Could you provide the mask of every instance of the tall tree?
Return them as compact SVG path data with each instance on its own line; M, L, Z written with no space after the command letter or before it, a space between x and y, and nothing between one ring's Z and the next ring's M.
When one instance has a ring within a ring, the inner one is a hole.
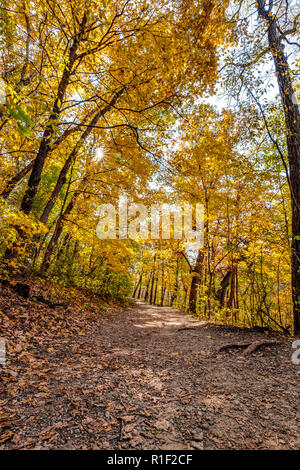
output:
M292 220L292 235L291 254L292 276L292 289L294 316L294 334L300 334L300 113L292 80L291 71L284 48L284 40L288 40L288 36L297 31L299 14L294 18L294 23L292 28L282 32L278 18L278 10L273 1L257 0L257 8L258 14L265 24L270 50L273 58L285 121L287 150L288 152L289 174L289 182L291 194ZM286 7L288 10L289 4L287 1Z

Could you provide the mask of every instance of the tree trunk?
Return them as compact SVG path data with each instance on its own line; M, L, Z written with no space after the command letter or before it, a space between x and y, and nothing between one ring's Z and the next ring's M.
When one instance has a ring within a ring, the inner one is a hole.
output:
M164 302L165 291L164 276L164 261L162 261L162 267L161 284L161 291L160 302L160 306L163 306Z
M176 271L175 282L174 289L172 295L171 302L172 306L174 305L177 299L178 294L179 282L179 278L178 280L179 274L179 261L178 256L177 254L176 265Z
M149 277L146 287L145 293L145 297L144 300L147 301L149 297L149 290L151 279L151 275L150 273Z
M154 254L154 262L153 271L151 279L151 280L150 296L149 301L151 305L153 303L154 287L155 278L156 266L156 254Z
M195 267L192 272L192 278L189 299L189 309L192 313L196 313L197 301L197 295L201 280L202 271L203 267L204 256L204 252L203 250L199 250L197 258Z
M141 299L142 291L143 284L143 280L142 280L139 287L137 294L137 298L140 299Z
M150 292L149 301L151 305L153 302L154 286L155 277L155 273L153 272L151 280L151 285Z
M155 279L155 283L154 296L153 303L155 306L157 302L157 298L158 284L158 277L156 277Z
M57 122L61 109L62 105L72 72L73 66L76 60L76 52L84 34L87 21L87 15L85 11L80 26L80 31L75 37L69 53L68 63L64 69L58 88L52 111L45 129L37 155L35 159L30 177L28 182L28 186L21 203L21 209L25 214L29 214L31 211L41 178L42 172L46 158L51 149L51 139L55 131L55 123Z
M230 268L229 270L224 276L221 282L221 287L217 292L216 298L218 299L220 303L220 307L224 307L225 303L225 299L228 287L231 281L232 277L232 271Z
M17 185L32 169L34 164L34 160L30 162L30 163L8 180L0 196L4 199L7 199L13 190Z
M233 308L235 305L234 306L235 296L235 289L236 273L236 269L234 265L232 268L231 278L230 281L230 290L228 302L228 306L229 308Z
M73 195L64 212L61 213L59 217L53 234L47 247L43 260L40 271L44 274L48 269L50 265L50 259L59 238L62 232L63 228L63 223L65 219L71 212L75 204L78 197L84 189L88 181L85 179L80 187Z
M137 291L140 286L142 282L142 279L143 273L142 273L139 278L139 279L134 288L133 295L134 299L136 297Z
M295 91L292 83L290 70L286 54L284 52L284 47L276 18L272 13L273 2L270 2L270 8L266 9L266 2L263 0L258 0L257 5L258 14L264 21L267 26L268 41L270 46L275 66L277 80L280 92L282 106L285 118L286 137L289 163L289 180L291 195L292 221L292 238L291 255L292 277L292 290L294 321L294 334L300 334L300 119L299 108L295 96Z

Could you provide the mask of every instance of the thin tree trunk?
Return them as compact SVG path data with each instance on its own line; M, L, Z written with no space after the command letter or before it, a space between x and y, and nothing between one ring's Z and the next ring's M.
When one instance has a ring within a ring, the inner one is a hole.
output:
M133 295L134 299L136 296L137 291L140 286L142 282L142 279L143 273L141 273L139 279L134 288Z
M59 238L62 232L63 228L63 224L66 217L70 214L73 209L75 204L78 197L84 189L87 183L87 179L85 179L80 187L73 195L65 210L61 213L59 217L53 234L47 247L43 260L40 271L44 273L49 269L50 263L50 259Z
M230 290L228 302L228 307L233 309L235 297L235 283L236 277L235 270L235 266L233 266L232 269L231 277L230 282Z
M5 186L0 196L4 199L7 199L11 193L17 185L32 169L34 164L34 160L33 160L26 166L7 181Z
M224 307L225 305L225 300L227 292L228 287L230 284L232 277L232 269L229 269L225 275L224 276L221 282L221 287L218 291L216 296L220 303L220 307Z
M146 302L149 298L149 290L151 279L151 275L150 273L147 284L146 285L145 297L144 299Z
M202 271L203 267L204 255L204 250L199 250L197 258L195 267L192 272L192 278L189 299L189 309L192 313L196 313L197 303L197 295L201 280Z
M164 263L162 260L162 266L161 283L161 291L160 306L163 306L164 300L165 291L164 278Z
M42 172L46 158L51 149L51 139L55 131L55 126L54 125L57 121L61 111L61 107L63 102L72 72L73 67L76 60L76 52L84 34L87 21L87 15L85 11L82 19L79 32L75 37L69 53L68 63L64 69L58 88L52 111L45 129L40 145L36 158L35 158L31 174L28 182L28 186L21 203L21 209L25 214L29 214L31 211L41 178Z
M149 300L151 305L153 303L154 285L155 278L156 266L156 254L154 254L154 263L152 276L151 281L150 296Z
M141 299L142 292L143 282L142 280L141 282L138 290L137 297L139 299Z
M263 20L267 27L268 40L271 50L275 66L277 82L279 87L283 111L285 118L286 137L289 163L289 180L291 195L292 219L292 238L291 255L292 277L292 290L294 321L294 334L300 334L300 114L298 105L295 96L295 91L292 83L290 70L286 54L284 52L284 46L282 42L282 35L276 19L276 15L272 13L273 2L269 3L270 7L266 9L266 2L263 0L258 0L257 5L258 14Z
M177 300L178 292L179 282L178 278L179 274L179 261L178 256L177 254L176 265L176 271L175 282L174 289L172 295L171 303L173 306L176 300Z
M157 302L157 298L158 282L158 277L156 277L155 279L155 283L154 296L153 303L155 306Z

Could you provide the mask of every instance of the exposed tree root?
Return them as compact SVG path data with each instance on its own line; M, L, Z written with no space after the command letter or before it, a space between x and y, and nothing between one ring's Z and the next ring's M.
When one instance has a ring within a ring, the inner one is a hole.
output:
M41 295L33 297L32 296L32 300L42 303L50 307L50 308L54 308L59 307L67 308L68 305L65 303L58 303L51 300L46 299Z
M199 326L194 326L196 327L184 327L177 329L177 332L188 330L195 330L199 329Z
M255 352L259 349L265 346L269 346L277 344L280 344L280 342L275 340L259 340L252 342L236 343L232 343L225 345L224 345L217 351L220 352L225 351L229 349L241 349L245 348L241 355L246 356L251 354Z

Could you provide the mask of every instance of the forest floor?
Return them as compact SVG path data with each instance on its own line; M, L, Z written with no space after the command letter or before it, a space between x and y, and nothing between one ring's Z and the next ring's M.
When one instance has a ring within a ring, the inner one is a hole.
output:
M195 320L186 314L166 307L155 307L139 302L125 309L105 309L101 316L92 305L84 305L82 301L65 309L59 307L51 308L32 299L23 300L13 293L0 297L1 323L0 338L8 341L8 360L5 368L0 369L0 449L269 449L300 449L300 416L299 393L300 367L291 363L291 339L276 335L279 344L272 345L245 356L242 349L229 349L218 353L221 346L230 343L250 342L271 337L263 333ZM43 316L45 324L39 329L34 320ZM89 313L82 319L82 309ZM73 320L67 318L70 309ZM10 330L12 321L15 327ZM75 315L77 323L73 324Z

